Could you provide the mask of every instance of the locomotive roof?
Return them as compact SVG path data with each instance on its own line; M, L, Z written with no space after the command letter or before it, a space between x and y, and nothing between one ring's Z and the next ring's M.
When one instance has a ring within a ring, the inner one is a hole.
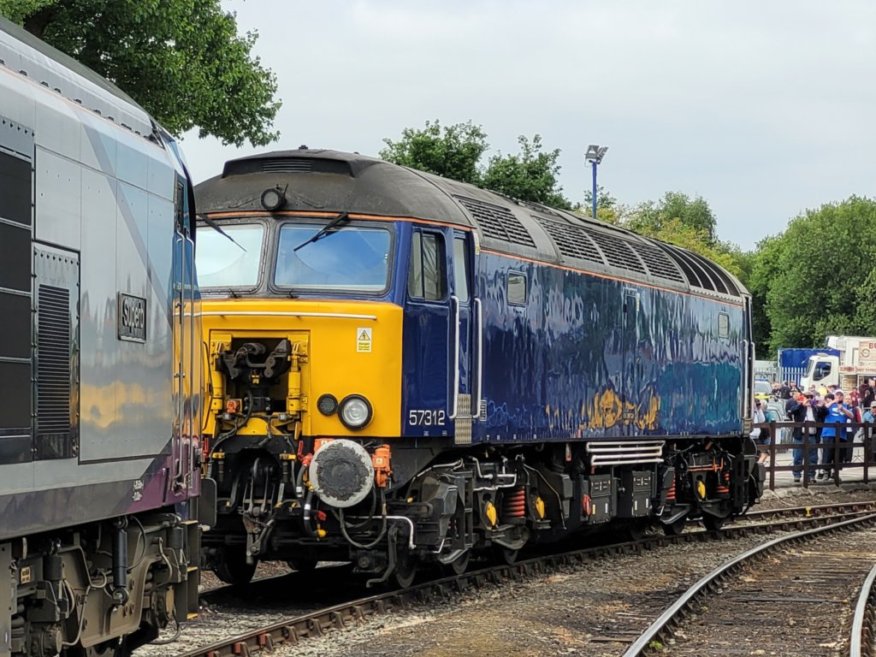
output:
M287 211L348 212L434 220L475 229L485 249L550 263L685 290L692 288L712 295L738 297L748 293L733 275L698 254L587 217L538 204L518 201L478 187L354 153L302 148L297 150L275 151L227 161L222 174L199 184L195 189L198 211L204 213L263 211L260 194L271 187L285 190Z
M145 137L149 137L154 131L153 122L146 111L118 87L79 62L44 42L12 22L0 17L0 64L53 90L70 100Z

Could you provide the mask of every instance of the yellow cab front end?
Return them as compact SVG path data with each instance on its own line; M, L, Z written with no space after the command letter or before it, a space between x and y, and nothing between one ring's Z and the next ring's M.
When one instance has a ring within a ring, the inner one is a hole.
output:
M383 535L379 519L388 517L386 488L390 485L393 446L401 434L403 311L393 295L396 231L392 222L316 216L274 217L259 215L206 220L198 229L198 276L202 292L201 309L203 375L207 384L202 435L205 489L216 495L216 520L203 539L208 565L224 581L239 584L249 581L259 560L284 561L296 569L312 568L322 560L350 560L354 547L370 535Z
M269 299L207 299L202 302L202 323L208 367L208 408L204 433L213 445L233 425L236 436L278 436L294 434L296 438L368 438L383 439L400 436L402 309L392 303L360 301L316 301ZM341 411L345 399L364 399L370 413L361 427L354 425L363 420L357 416L347 419ZM260 367L274 354L273 368Z

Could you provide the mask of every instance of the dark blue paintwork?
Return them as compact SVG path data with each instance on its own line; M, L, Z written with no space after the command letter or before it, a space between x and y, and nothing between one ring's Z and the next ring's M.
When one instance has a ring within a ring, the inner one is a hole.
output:
M519 261L507 256L481 254L479 261L479 291L485 305L485 396L488 402L488 418L476 435L483 440L495 441L648 435L726 434L742 432L743 306ZM510 307L505 300L507 271L522 271L528 276L529 294L526 308ZM719 338L719 313L726 314L728 337ZM656 398L660 410L649 413Z
M474 423L474 442L510 442L612 438L626 436L739 435L742 431L744 313L741 303L645 286L516 259L506 255L482 253L477 256L475 295L482 299L484 314L484 397L487 403L487 419ZM439 302L405 302L403 373L403 432L409 436L453 435L452 422L443 427L412 426L408 422L409 409L451 409L447 396L451 376L451 303L449 298ZM510 306L505 298L508 271L525 273L528 290L525 306ZM462 377L465 381L472 351L462 354ZM399 241L403 248L410 243L410 226ZM719 336L720 315L724 314L726 337ZM453 272L452 257L448 254L447 272ZM401 253L398 264L408 262L408 254ZM449 242L452 230L438 229L445 233Z

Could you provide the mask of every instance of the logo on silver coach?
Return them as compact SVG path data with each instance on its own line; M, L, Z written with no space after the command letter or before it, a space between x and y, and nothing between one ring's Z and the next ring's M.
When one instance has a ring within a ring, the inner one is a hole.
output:
M122 293L118 293L118 336L119 340L142 342L146 341L147 310L146 305L146 299Z

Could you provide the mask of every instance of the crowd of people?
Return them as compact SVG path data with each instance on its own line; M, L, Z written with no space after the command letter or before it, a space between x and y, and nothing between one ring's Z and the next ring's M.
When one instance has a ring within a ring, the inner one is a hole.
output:
M876 386L873 379L868 379L856 389L851 390L848 394L834 385L819 388L814 386L802 391L791 382L775 382L772 387L772 398L782 404L788 421L796 424L792 431L792 442L802 445L808 441L808 464L804 464L804 447L793 448L793 475L795 483L800 483L806 466L809 481L840 483L840 470L843 463L851 462L853 450L850 446L855 437L863 433L862 423L876 424ZM753 419L755 424L766 422L765 401L757 399ZM751 435L762 445L769 444L769 430L765 428L756 428ZM768 450L762 448L759 459L762 463L769 458Z

